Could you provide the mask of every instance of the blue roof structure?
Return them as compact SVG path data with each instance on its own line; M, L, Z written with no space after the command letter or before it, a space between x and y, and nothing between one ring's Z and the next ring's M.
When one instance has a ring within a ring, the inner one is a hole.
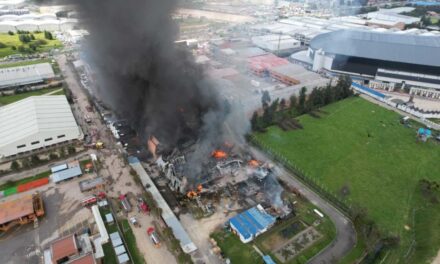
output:
M59 164L61 165L57 165L53 167L51 167L51 172L54 173L64 170L68 168L67 164Z
M78 166L67 169L52 174L52 179L54 183L56 183L82 175L82 172L80 167Z
M368 93L376 96L381 98L385 98L385 96L384 94L377 91L373 89L366 87L355 82L353 82L352 85L353 86L366 93Z
M410 4L417 6L436 6L440 5L440 2L434 2L420 1L416 1L414 2L410 2Z
M263 260L265 263L266 264L276 264L273 260L269 255L265 255L264 257L263 255Z
M428 137L431 137L432 135L432 131L430 129L420 128L419 127L418 134L420 135L424 135Z
M262 211L255 207L252 208L237 215L229 220L231 225L233 225L235 228L241 235L245 240L249 239L255 236L263 230L269 227L275 223L276 219L272 216L263 211Z

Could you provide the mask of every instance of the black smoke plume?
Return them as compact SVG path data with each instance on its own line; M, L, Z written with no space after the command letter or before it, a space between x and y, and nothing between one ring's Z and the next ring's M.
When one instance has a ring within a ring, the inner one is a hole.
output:
M175 43L178 30L171 17L177 6L177 0L77 0L71 2L76 6L82 23L90 34L85 43L86 58L97 73L99 87L95 93L121 117L127 119L145 141L150 134L156 136L162 144L171 147L191 139L198 140L198 149L190 158L189 174L197 174L201 172L201 160L207 158L216 145L223 141L226 129L236 135L244 135L243 131L248 127L244 115L230 114L235 107L225 103L218 95L214 86L205 77L201 68L194 63L192 55L186 49L179 49ZM225 120L230 124L225 127Z

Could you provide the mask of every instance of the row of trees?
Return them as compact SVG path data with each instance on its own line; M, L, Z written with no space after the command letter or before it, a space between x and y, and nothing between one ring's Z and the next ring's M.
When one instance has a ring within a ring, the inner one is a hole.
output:
M62 147L55 152L53 152L48 155L48 159L42 159L36 154L29 157L23 158L17 161L17 160L12 161L10 166L10 170L16 172L22 169L29 169L43 164L49 161L67 157L76 153L76 150L74 146L69 146L66 148L67 147Z
M324 87L316 87L307 96L307 87L302 87L298 96L292 95L289 100L289 105L285 99L276 99L272 101L268 92L266 91L263 93L262 98L263 113L261 116L258 111L254 112L251 120L251 124L253 131L263 131L266 127L277 124L286 119L309 113L311 113L320 108L331 103L344 99L353 95L351 87L352 79L348 76L343 75L338 78L337 84L333 86L329 84Z

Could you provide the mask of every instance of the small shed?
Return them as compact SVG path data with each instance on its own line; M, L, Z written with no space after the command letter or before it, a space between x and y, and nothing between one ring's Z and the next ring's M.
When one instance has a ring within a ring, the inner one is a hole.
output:
M108 224L112 224L114 223L114 219L111 213L109 213L105 215L107 225Z

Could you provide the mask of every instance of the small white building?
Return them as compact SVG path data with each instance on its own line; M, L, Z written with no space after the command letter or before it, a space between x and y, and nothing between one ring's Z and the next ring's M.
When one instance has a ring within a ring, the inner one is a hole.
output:
M7 157L12 157L18 154L26 153L51 146L57 144L75 140L82 140L83 134L78 126L65 96L63 95L58 96L52 95L50 96L33 96L5 106L0 107L0 159Z

